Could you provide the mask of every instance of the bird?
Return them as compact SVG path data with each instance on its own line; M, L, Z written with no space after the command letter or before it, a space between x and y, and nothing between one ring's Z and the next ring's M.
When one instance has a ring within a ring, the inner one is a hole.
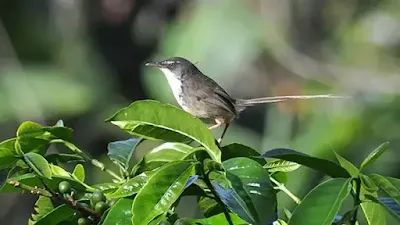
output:
M172 57L157 61L147 62L145 66L158 68L164 74L171 89L174 97L183 110L198 118L211 120L214 124L209 127L209 129L214 129L224 125L223 131L218 141L220 144L229 126L234 119L238 118L239 114L248 107L260 104L281 102L289 100L302 99L327 98L347 98L347 96L342 96L329 94L319 95L300 95L264 97L260 98L246 99L240 99L231 97L219 84L209 77L204 74L190 61L182 57Z

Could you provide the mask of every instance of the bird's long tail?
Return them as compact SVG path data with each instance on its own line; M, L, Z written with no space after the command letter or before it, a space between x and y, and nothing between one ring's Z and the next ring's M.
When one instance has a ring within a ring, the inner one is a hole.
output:
M268 97L249 99L236 99L236 104L239 108L243 107L243 110L245 107L252 106L257 104L270 103L281 102L291 100L311 99L320 98L338 99L351 98L348 96L342 96L330 94L327 94L323 95L309 95L289 96L278 96Z

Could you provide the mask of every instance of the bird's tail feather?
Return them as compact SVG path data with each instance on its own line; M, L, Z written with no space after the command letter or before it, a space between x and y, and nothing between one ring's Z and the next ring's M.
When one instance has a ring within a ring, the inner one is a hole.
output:
M289 96L278 96L268 97L249 99L236 99L236 105L240 107L244 107L251 106L258 104L269 103L281 102L291 100L307 99L324 98L337 99L350 98L347 96L342 96L330 94L327 94L323 95L309 95Z

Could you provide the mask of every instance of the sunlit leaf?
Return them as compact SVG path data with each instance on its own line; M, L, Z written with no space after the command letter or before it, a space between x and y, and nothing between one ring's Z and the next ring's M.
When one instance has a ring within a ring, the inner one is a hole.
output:
M178 198L183 191L186 183L189 178L194 175L195 169L193 162L189 161L182 161L180 162L175 162L167 164L155 172L148 181L137 194L133 202L132 209L132 223L136 225L146 225L155 218L163 213L171 207L171 206Z
M273 173L274 172L289 172L297 170L300 166L300 164L293 162L282 160L273 160L264 165L264 169L265 167L269 172Z
M225 216L224 213L220 213L220 214L210 217L201 219L189 219L184 221L187 222L189 223L187 224L194 225L219 225L228 224ZM243 220L235 214L231 213L229 213L229 216L232 222L232 225L242 225L247 224L246 221Z
M370 153L367 157L362 163L360 167L360 171L364 170L366 168L375 162L380 156L381 155L387 150L389 146L389 142L386 142L377 147L374 151Z
M107 215L102 224L103 225L128 225L132 224L131 219L132 215L131 211L132 207L133 199L125 198L121 198L113 205Z
M35 211L36 212L31 215L31 219L28 220L28 224L31 225L38 223L36 222L38 221L54 209L54 207L53 203L50 198L42 196L39 196L39 197L35 203L34 209Z
M74 169L73 173L72 174L78 181L83 182L84 182L85 178L85 171L83 165L79 164L77 164Z
M136 176L120 186L116 191L108 195L109 198L118 198L130 196L137 193L147 182L149 179L154 173L149 171L150 172L145 172Z
M162 104L156 101L148 100L141 101L137 101L115 113L112 117L106 120L109 122L132 134L151 139L162 139L168 141L174 141L181 142L191 139L203 145L212 158L217 161L221 161L221 153L210 130L205 125L201 120L180 109L168 104Z

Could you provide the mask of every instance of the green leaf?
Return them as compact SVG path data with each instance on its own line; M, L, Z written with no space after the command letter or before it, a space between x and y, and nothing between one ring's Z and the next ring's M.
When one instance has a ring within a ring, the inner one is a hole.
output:
M340 177L347 178L351 175L343 168L335 163L328 160L313 157L306 154L289 149L274 149L264 153L262 156L269 158L275 158L289 161L297 163L308 167L324 173L332 177Z
M278 160L274 160L269 162L267 162L267 164L263 166L271 173L276 172L289 172L297 170L300 166L298 163L282 160Z
M375 192L379 190L378 186L372 181L372 179L367 176L363 174L360 174L359 176L361 183L362 186L366 191L371 192Z
M186 220L189 224L194 225L218 225L224 225L224 224L228 225L227 219L223 213L220 213L220 214L212 216L213 217L198 219L192 219ZM231 213L229 214L233 225L242 225L247 224L247 223L235 214Z
M117 141L109 143L107 147L108 151L108 155L112 161L120 167L123 171L127 171L129 167L129 163L133 154L135 149L139 143L141 143L142 139L138 138L132 138L130 139L121 141Z
M74 169L73 173L72 174L75 178L81 182L84 182L85 178L85 171L83 165L79 164L77 164Z
M13 138L4 141L0 143L0 170L3 169L10 168L15 164L18 159L17 156L18 156L17 152L14 147L16 140L17 139Z
M55 139L70 140L72 132L71 128L61 127L46 127L36 123L29 121L22 123L19 127L17 131L17 139L21 149L23 152L27 153L32 151L43 155L47 149L49 145L49 141Z
M128 225L132 224L131 219L132 215L131 211L132 207L133 199L125 198L121 198L112 206L105 219L102 224L103 225Z
M120 186L120 184L112 183L102 183L100 184L96 184L91 186L92 188L103 191L105 193L110 193L116 191Z
M144 100L142 101L137 101L115 113L112 117L106 120L109 122L132 134L151 139L164 139L162 140L181 142L190 139L199 143L205 147L209 155L215 160L219 162L221 161L221 153L216 143L212 133L201 120L178 108L167 104L162 104L156 101L148 100Z
M287 224L284 220L280 219L279 219L272 225L287 225Z
M338 178L334 178L326 181L320 184L309 192L302 201L300 205L297 206L292 215L288 223L290 225L301 225L305 224L310 225L331 225L341 206L343 202L349 194L351 190L351 185L350 183L351 179Z
M367 157L362 163L360 167L360 171L364 170L366 168L375 162L380 156L381 155L387 150L389 146L389 142L384 142L386 143L383 143L374 150L374 151L370 153Z
M149 179L154 173L149 171L150 172L145 172L140 174L129 180L125 183L120 186L116 191L108 195L109 198L118 198L130 196L137 193L147 182Z
M199 148L195 148L185 144L172 142L167 142L153 149L145 155L141 161L137 165L139 166L138 170L141 172L155 169L167 163L176 161L180 161L186 159L190 156L199 151L204 151L205 149L201 147Z
M362 202L361 205L363 211L368 224L371 225L386 225L386 220L384 208L380 205L376 203L372 202Z
M48 178L51 178L52 172L48 163L46 159L42 156L38 154L33 152L29 152L29 153L24 154L24 158L29 167L33 169L34 172L40 176Z
M241 144L235 143L234 143L222 147L222 161L225 161L232 158L241 157L245 157L252 158L256 161L263 165L266 163L265 159L261 158L255 158L260 156L260 153L252 148L249 147Z
M68 163L81 163L85 162L84 158L82 156L75 154L55 153L57 154L51 154L46 156L47 159L49 163L57 164Z
M63 221L74 215L75 211L75 210L68 206L64 204L62 204L46 214L39 220L34 224L37 225L41 225L58 224Z
M74 189L79 191L88 191L86 187L80 183L72 179L65 177L54 176L50 179L52 180L46 178L42 178L46 185L50 187L51 189L56 190L58 189L58 185L60 182L65 180L69 182ZM36 175L31 173L27 173L19 176L9 178L8 181L15 181L31 186L43 187L42 183L41 182ZM21 189L13 186L8 183L7 183L0 189L0 193L4 193L17 192L21 193L22 191Z
M39 197L35 203L34 210L36 212L31 215L32 219L29 219L28 222L29 225L33 225L34 224L42 218L48 213L52 211L54 208L53 202L52 202L50 198L42 196L39 196Z
M226 171L226 176L233 188L242 201L235 201L235 202L240 203L242 202L246 205L239 204L239 208L237 208L236 204L226 204L227 201L223 201L232 211L238 214L243 219L252 224L265 224L273 218L277 202L275 191L270 181L268 172L257 162L248 158L238 157L223 162L223 165ZM219 179L214 182L219 182Z
M378 186L386 193L392 198L399 204L400 204L400 186L397 186L393 185L397 183L393 182L394 183L390 182L397 180L393 178L392 177L391 181L382 176L377 174L371 174L369 176L377 186Z
M182 161L180 162L175 162L167 164L154 173L143 187L138 193L135 198L132 207L132 223L136 225L146 225L156 217L166 212L179 197L183 191L186 183L189 178L195 174L195 164L190 161Z
M395 219L400 223L400 205L395 201L391 198L380 198L378 199L371 195L365 195L367 199L368 199L380 205L388 211L392 216ZM386 222L385 218L381 219L384 220ZM379 213L382 214L384 213ZM380 222L379 224L381 224Z
M57 176L71 178L71 174L70 173L66 171L62 168L58 166L50 164L50 168L52 173L52 176Z
M340 165L353 177L357 177L359 174L360 173L357 167L346 159L341 156L334 151L333 151Z

